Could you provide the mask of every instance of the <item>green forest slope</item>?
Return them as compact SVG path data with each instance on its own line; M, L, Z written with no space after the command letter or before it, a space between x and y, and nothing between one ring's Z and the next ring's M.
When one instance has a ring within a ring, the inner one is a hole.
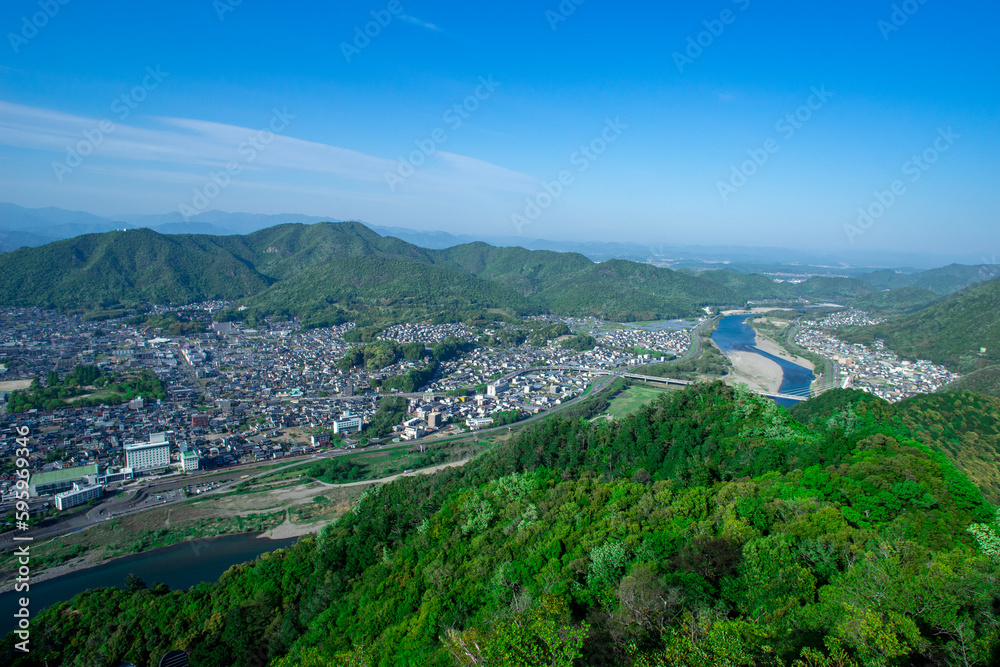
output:
M804 424L765 399L715 383L664 394L649 406L621 420L594 422L555 417L541 422L462 468L400 480L369 491L350 514L312 538L228 571L219 582L180 592L161 587L95 590L39 613L32 621L32 652L8 656L12 665L113 667L125 661L148 665L169 648L186 649L193 665L259 665L315 667L326 665L444 666L449 665L773 665L818 666L996 664L1000 654L1000 548L993 506L939 449L952 436L945 427L959 413L969 417L956 428L997 428L997 417L953 402L899 409L900 420L885 419L875 401L856 406L851 393L802 411Z
M989 501L1000 504L1000 398L972 392L959 390L936 394L919 394L894 404L860 390L834 390L814 399L799 404L791 409L791 415L805 423L819 425L827 423L837 413L846 412L892 424L908 431L917 439L933 449L944 454L978 486Z
M87 309L138 304L180 305L219 298L249 306L243 315L253 320L271 315L300 316L312 326L352 319L368 323L402 321L412 317L455 320L469 313L492 307L512 315L548 312L565 315L589 315L616 320L645 320L699 316L703 307L739 307L763 299L849 302L877 290L868 282L846 278L813 278L800 284L778 283L764 276L728 273L679 271L623 260L595 263L580 254L494 247L478 242L441 250L424 249L395 238L381 236L358 222L278 225L244 236L164 235L145 229L87 235L0 255L0 305Z
M994 365L985 367L962 377L946 386L942 391L970 391L1000 397L1000 365Z
M1000 363L1000 318L996 317L1000 309L1000 280L993 280L956 293L914 313L897 317L876 326L841 329L837 336L848 342L870 343L877 338L884 339L887 346L899 355L910 358L927 359L961 372L970 372L982 366Z

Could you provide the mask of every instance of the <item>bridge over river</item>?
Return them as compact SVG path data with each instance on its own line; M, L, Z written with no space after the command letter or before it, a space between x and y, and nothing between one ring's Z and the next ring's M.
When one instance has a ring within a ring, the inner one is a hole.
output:
M669 378L643 375L630 373L626 373L621 377L656 384L660 384L668 386L685 386L694 383L689 381ZM754 391L759 395L774 399L791 402L800 402L810 398L810 390L806 389L792 393L779 393L760 391ZM813 389L811 394L818 395L829 388Z

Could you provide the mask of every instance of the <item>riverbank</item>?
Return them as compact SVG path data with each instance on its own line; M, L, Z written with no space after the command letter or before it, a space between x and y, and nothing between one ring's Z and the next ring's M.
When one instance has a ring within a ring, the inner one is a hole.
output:
M756 314L762 314L775 311L792 311L796 310L795 308L785 307L780 307L765 306L761 307L755 307L751 309L733 309L722 311L718 314L725 316Z
M735 370L724 378L727 384L733 385L742 383L748 385L752 390L770 393L777 393L783 381L784 371L779 364L758 354L747 351L737 351L733 350L726 354Z
M31 573L30 578L30 584L34 585L66 575L82 572L94 568L112 564L137 555L144 555L160 550L180 545L204 542L204 538L196 540L187 540L133 554L126 554L110 558L103 558L96 551L92 551L72 560ZM216 537L255 536L259 538L277 541L300 537L318 531L324 524L317 526L304 526L292 524L287 523L262 533L248 533L221 535ZM0 595L11 592L14 588L14 582L9 580L0 583ZM281 530L287 524L288 528Z
M362 487L388 483L400 477L416 474L432 474L445 468L464 466L470 458L376 479L343 484L328 484L312 480L293 487L252 494L230 493L169 508L153 510L117 520L126 522L128 532L137 538L159 526L173 527L176 532L189 524L189 520L179 520L178 514L184 511L193 512L210 527L218 529L221 521L261 522L265 530L205 534L199 531L190 531L191 538L174 541L141 550L115 553L112 557L105 557L107 534L95 539L94 544L78 557L32 572L31 582L39 582L113 563L118 560L172 546L197 543L224 535L253 535L260 539L283 540L314 534L348 511ZM79 533L33 544L34 550L50 542L85 539L85 535ZM0 584L0 595L13 589L13 577L7 576ZM107 523L90 527L97 533L106 533L111 526ZM324 493L322 504L314 499ZM276 502L282 504L284 509L275 507Z
M815 373L816 368L815 364L807 358L791 354L788 350L770 338L763 336L758 331L756 347L767 353L783 359L789 362L806 368Z
M765 393L788 393L799 396L806 396L815 377L813 363L785 348L777 337L785 330L778 327L763 326L754 320L755 316L746 313L722 318L712 340L713 344L723 351L735 370L725 382L729 384L745 383L753 390ZM760 328L766 329L762 335Z
M227 570L235 565L254 561L264 554L292 546L298 538L279 540L261 540L253 533L226 536L174 545L107 561L92 567L79 567L62 570L52 569L48 576L31 576L30 593L11 591L0 594L0 637L15 628L17 619L11 614L22 606L19 599L28 594L33 617L44 609L69 600L81 593L94 589L123 586L130 575L136 576L148 585L163 584L173 590L186 590L198 584L217 581Z

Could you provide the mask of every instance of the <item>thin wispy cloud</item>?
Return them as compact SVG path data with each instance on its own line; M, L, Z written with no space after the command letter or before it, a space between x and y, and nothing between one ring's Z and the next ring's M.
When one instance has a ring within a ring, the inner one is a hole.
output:
M312 178L331 178L330 184L360 182L375 186L385 182L385 174L397 170L397 161L353 150L276 133L263 150L254 150L252 160L246 160L247 148L268 125L266 117L257 129L197 119L153 116L149 128L115 123L112 131L104 133L84 167L95 174L128 175L133 178L179 183L204 178L206 170L223 168L234 161L240 163L241 171L259 181L269 183L300 182L307 173ZM61 112L0 101L0 145L50 152L54 161L64 159L69 147L74 146L99 127L101 120ZM426 168L424 183L436 191L451 186L505 192L520 192L530 188L531 177L474 158L441 152L435 166Z
M413 16L406 14L400 14L398 18L413 24L424 28L430 30L443 33L445 32L442 28L432 23L426 22Z

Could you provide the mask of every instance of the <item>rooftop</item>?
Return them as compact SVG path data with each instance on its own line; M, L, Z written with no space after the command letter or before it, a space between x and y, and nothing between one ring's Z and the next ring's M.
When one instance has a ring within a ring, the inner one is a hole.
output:
M90 465L80 466L58 470L33 474L30 478L30 483L35 485L51 483L84 477L84 476L98 473L98 464L92 464Z

